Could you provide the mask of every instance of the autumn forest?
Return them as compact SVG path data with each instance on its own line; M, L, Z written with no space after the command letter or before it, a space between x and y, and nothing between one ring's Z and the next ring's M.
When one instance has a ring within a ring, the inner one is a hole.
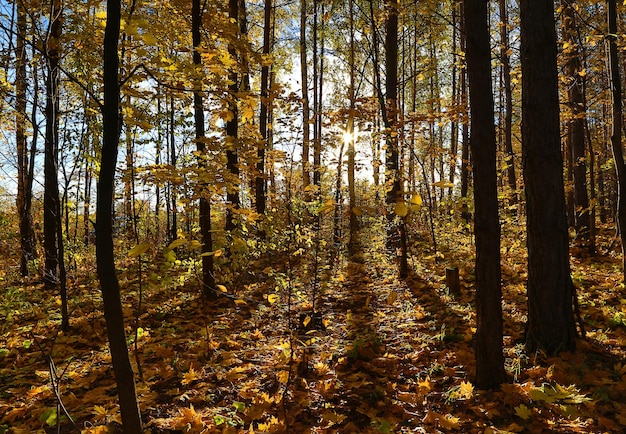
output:
M615 0L444 0L168 0L4 0L0 8L0 433L351 433L512 432L619 433L626 428L626 180L622 86L626 72L625 6Z

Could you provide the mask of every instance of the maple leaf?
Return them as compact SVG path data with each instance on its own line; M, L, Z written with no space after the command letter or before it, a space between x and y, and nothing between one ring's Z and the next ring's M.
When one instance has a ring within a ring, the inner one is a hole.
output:
M424 380L418 380L418 387L421 391L428 392L430 391L432 386L432 382L430 378L430 376L429 376Z
M469 399L473 396L474 386L469 382L464 381L460 384L459 389L460 398Z
M193 367L190 367L189 371L183 374L183 378L181 382L182 385L187 385L196 380L200 378L197 373L194 369Z
M526 405L522 404L521 404L516 407L515 408L516 415L525 420L527 420L532 414L532 409L529 409Z

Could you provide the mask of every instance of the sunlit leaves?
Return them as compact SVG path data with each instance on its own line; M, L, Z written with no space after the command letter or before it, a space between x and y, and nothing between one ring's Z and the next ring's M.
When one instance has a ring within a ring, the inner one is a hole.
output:
M181 384L183 385L187 385L199 379L200 377L198 372L192 367L190 367L190 368L187 372L183 374L183 379L181 380Z
M144 253L150 248L151 244L146 242L145 242L138 244L131 249L128 253L128 257L131 258L135 258L139 256Z
M409 209L405 203L404 201L397 201L394 207L394 213L400 217L406 217L408 213Z

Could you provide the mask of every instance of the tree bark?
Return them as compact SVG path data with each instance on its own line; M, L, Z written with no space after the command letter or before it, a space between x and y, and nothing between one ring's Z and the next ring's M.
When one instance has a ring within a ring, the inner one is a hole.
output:
M266 195L267 185L265 173L265 150L268 145L268 121L270 100L269 87L269 77L270 61L269 57L272 43L271 36L272 0L265 0L264 5L263 53L264 57L261 72L261 85L260 93L261 101L259 117L259 130L261 138L261 142L258 146L257 151L257 160L256 168L257 172L255 182L255 198L256 212L260 215L264 215L266 208Z
M108 0L107 5L107 19L104 37L104 52L103 81L104 85L103 126L103 140L97 196L96 217L96 245L97 269L103 298L104 312L113 367L116 380L124 434L142 434L142 423L136 396L133 370L130 362L124 327L124 319L119 286L115 264L114 253L112 215L114 191L114 181L120 132L119 106L120 98L120 86L118 81L119 65L118 48L120 32L121 10L120 0Z
M303 131L302 148L302 168L303 188L306 188L310 183L309 152L310 154L310 115L308 89L308 69L307 50L306 33L307 11L307 0L300 0L300 39L299 43L300 55L302 106Z
M35 258L35 244L31 205L31 189L27 187L33 183L29 181L29 156L26 133L27 105L27 58L25 41L27 32L27 20L25 7L22 2L16 2L17 30L15 46L15 82L16 102L15 135L18 167L17 192L16 205L19 217L20 245L20 274L25 277L29 275L28 263Z
M217 300L217 294L215 290L214 267L213 255L207 254L212 251L211 215L210 192L205 183L200 183L199 222L203 256L202 257L202 293L209 300ZM193 93L196 148L199 154L198 161L200 168L206 167L205 123L204 112L204 100L202 90L202 79L197 75L195 88ZM193 62L196 69L196 74L201 75L202 61L200 50L202 18L201 0L192 0L192 26Z
M60 38L62 29L61 5L59 0L51 0L50 9L50 29L46 44L45 56L47 64L45 116L46 120L44 162L44 247L45 251L44 278L46 287L54 288L58 282L58 268L59 262L57 220L60 209L58 182L59 103L59 65L61 56L60 47Z
M228 102L229 118L226 123L226 150L228 178L227 187L227 198L226 219L225 228L228 233L235 229L234 210L239 209L239 176L238 153L238 112L237 101L239 88L237 66L234 66L229 75L230 80ZM229 0L229 18L239 24L239 0ZM229 53L233 60L237 58L237 51L231 42L228 49Z
M619 231L622 248L622 263L623 279L626 283L626 165L624 161L622 146L622 94L621 79L619 69L618 51L617 42L617 23L616 0L607 0L607 9L608 31L607 41L608 45L608 71L611 89L612 105L612 118L610 139L612 152L615 165L618 186L617 209L617 226Z
M586 109L583 91L583 78L580 74L582 69L578 45L574 6L573 1L565 2L562 15L564 40L570 44L564 54L566 58L566 74L568 81L568 104L571 110L570 117L567 121L567 138L571 154L573 183L574 220L577 238L584 244L589 243L591 222L590 221L590 207L587 189L587 171L585 145L585 127Z
M397 96L398 76L398 11L399 5L397 0L389 0L385 3L388 10L386 25L386 37L385 41L386 55L385 67L386 71L386 111L387 115L386 132L386 143L387 147L385 151L386 173L386 181L391 185L386 195L389 217L387 237L387 248L398 255L399 263L399 275L402 279L408 276L408 266L406 246L406 232L404 228L404 216L400 216L400 221L396 222L395 215L392 211L397 203L403 201L400 178L400 169L397 130L398 110Z
M576 334L573 306L574 293L570 275L568 233L563 176L563 160L561 152L560 133L556 33L553 2L549 0L521 0L521 63L523 80L522 87L522 151L527 211L528 283L528 321L526 325L526 344L530 352L541 348L552 354L563 350L574 350Z
M488 0L465 0L465 26L467 37L467 48L466 55L471 113L471 125L470 144L474 160L473 171L474 183L476 262L476 316L477 320L476 343L476 386L481 389L491 389L499 386L506 378L504 366L502 309L501 302L500 239L500 229L498 208L496 153L496 133L494 123L494 110L493 93L491 80L484 78L491 76L491 54L488 21Z
M505 103L504 109L503 136L503 145L506 157L506 165L507 181L510 192L510 203L513 204L517 203L517 183L514 160L514 154L512 144L512 128L513 102L511 80L511 68L509 51L510 49L509 42L508 17L506 0L499 0L499 4L501 33L501 48L500 53L502 65L502 78Z
M348 92L349 104L349 109L346 133L348 138L347 161L348 192L349 198L349 235L348 248L351 253L357 242L358 220L357 215L355 211L356 207L355 167L355 141L356 143L355 130L355 84L356 69L355 60L355 43L354 12L354 0L349 0L348 4L349 10L349 29L350 33L349 40L349 57L350 79Z

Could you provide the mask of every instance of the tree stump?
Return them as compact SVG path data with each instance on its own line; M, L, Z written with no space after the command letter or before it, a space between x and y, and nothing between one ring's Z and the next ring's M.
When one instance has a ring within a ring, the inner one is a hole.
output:
M448 287L450 294L455 295L460 295L460 286L459 271L458 267L447 267L446 270L446 286Z

